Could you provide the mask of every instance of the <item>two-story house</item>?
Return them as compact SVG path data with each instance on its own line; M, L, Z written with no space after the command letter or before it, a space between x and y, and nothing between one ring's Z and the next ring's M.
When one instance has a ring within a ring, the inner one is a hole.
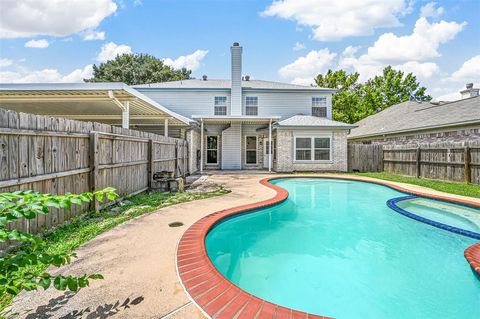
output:
M84 83L0 84L0 108L12 109L17 111L80 120L94 121L186 139L189 145L189 173L211 169L233 170L248 169L262 169L279 172L302 171L347 171L347 134L354 126L332 120L332 95L336 90L323 88L257 80L242 75L242 47L236 42L231 48L231 80L212 80L204 76L198 79L130 86L122 83Z
M242 48L237 42L231 46L231 80L212 80L204 76L199 79L147 84L134 86L136 90L170 110L181 115L196 121L199 125L189 129L186 134L192 149L191 171L209 169L237 170L242 169L266 169L281 172L314 170L347 171L347 133L354 126L332 120L332 95L336 90L316 87L257 80L252 80L249 75L242 76ZM176 130L171 125L170 130Z

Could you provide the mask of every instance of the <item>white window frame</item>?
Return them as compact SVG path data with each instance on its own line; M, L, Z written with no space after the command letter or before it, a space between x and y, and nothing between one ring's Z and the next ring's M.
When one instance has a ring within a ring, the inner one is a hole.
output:
M219 164L219 160L218 162L219 156L219 135L206 135L206 155L206 160L205 158L206 165L215 165ZM209 149L208 146L208 137L216 137L217 139L217 145L216 149ZM215 162L208 162L208 151L216 151L217 153L217 161Z
M245 115L250 116L258 116L258 96L245 96ZM248 105L247 100L250 98L256 99L256 105L252 106L253 105ZM255 107L256 109L256 114L248 114L247 109L248 108L252 108Z
M328 116L328 115L327 96L312 96L311 101L311 110L312 116L316 116L321 118L327 118ZM325 110L325 115L324 117L320 117L321 116L314 115L314 108L324 108ZM324 104L323 102L322 105L314 103L315 98L316 99L320 99L323 100Z
M226 96L214 96L214 115L219 116L229 115L228 114L228 97ZM217 98L224 98L225 100L225 105L217 105ZM225 109L225 114L217 114L217 111L216 113L217 108L222 108L224 107Z
M333 163L333 139L331 134L316 134L312 135L308 134L297 134L293 135L293 162L296 163ZM311 140L311 159L309 160L297 160L296 157L296 139L298 138L310 138ZM329 159L327 160L315 160L315 138L329 138L330 147L329 152Z
M258 147L259 139L257 135L245 135L244 141L245 145L244 162L245 165L258 165ZM256 142L255 151L256 152L255 163L247 163L247 151L252 151L252 149L247 149L247 138L250 137L254 137L256 138Z

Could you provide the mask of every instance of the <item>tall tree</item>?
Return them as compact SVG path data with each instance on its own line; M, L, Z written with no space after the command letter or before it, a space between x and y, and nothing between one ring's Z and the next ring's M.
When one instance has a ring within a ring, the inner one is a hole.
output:
M343 70L334 71L330 70L324 75L320 74L316 77L315 81L318 86L338 89L339 91L332 97L333 118L336 120L349 123L354 123L370 115L374 114L391 106L408 100L412 97L416 99L425 100L429 100L432 98L425 94L427 88L419 86L420 84L412 73L405 74L389 66L384 69L382 74L374 77L363 84L358 83L359 73L348 74Z
M184 68L176 70L171 67L164 64L163 61L151 55L145 54L123 54L115 56L115 59L93 66L93 77L89 79L84 79L85 82L121 82L132 85L181 80L190 79L191 71Z

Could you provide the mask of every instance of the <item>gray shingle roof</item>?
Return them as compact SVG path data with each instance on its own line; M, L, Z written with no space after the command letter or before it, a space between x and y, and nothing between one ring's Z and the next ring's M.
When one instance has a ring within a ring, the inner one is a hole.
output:
M380 112L355 123L358 127L352 130L347 138L356 138L370 136L374 136L427 129L452 125L456 125L480 123L480 97L475 97L438 105L427 102L421 102L409 101L394 105Z
M188 80L165 82L146 84L132 86L138 89L152 88L163 89L178 89L182 88L187 89L230 89L231 85L231 80L209 79L205 81L200 79L191 79ZM333 89L308 86L277 82L258 80L250 80L248 81L242 81L242 87L245 89L265 89L288 90L301 90L324 91L329 91L333 92L337 90Z
M291 117L284 120L278 122L275 126L278 127L301 127L299 126L306 127L332 127L345 128L347 129L355 127L353 125L324 118L308 115L296 115Z

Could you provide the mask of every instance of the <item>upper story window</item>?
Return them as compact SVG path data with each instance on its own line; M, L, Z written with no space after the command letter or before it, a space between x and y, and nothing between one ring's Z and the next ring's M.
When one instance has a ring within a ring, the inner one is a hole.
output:
M227 115L227 97L225 96L215 96L214 101L214 115Z
M258 97L250 96L246 96L246 104L245 102L246 108L246 115L250 115L254 116L258 115Z
M326 97L312 97L312 114L313 116L322 117L327 117L327 104Z

